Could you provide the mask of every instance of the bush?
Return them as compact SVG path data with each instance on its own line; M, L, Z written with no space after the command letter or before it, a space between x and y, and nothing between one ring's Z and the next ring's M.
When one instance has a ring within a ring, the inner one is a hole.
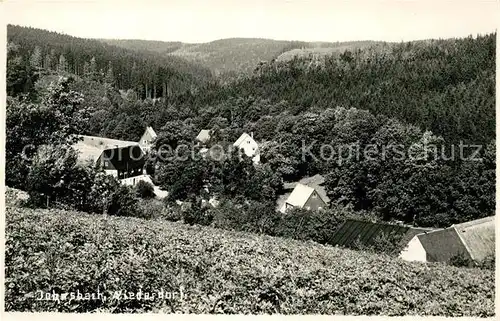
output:
M134 191L130 187L123 185L119 185L116 189L111 196L110 204L108 208L108 214L112 215L121 216L128 216L139 217L143 215L138 209L138 200L135 195Z
M339 206L326 210L310 211L303 209L295 208L285 214L279 214L279 222L275 227L274 235L278 236L294 238L300 240L311 240L323 244L328 244L330 241L333 234L344 221L348 211L344 208Z
M197 200L192 200L187 204L189 204L182 214L184 223L191 225L197 224L206 226L212 224L213 217L210 211L208 211L207 207L201 205L201 201Z
M495 271L495 260L496 262L495 255L493 254L491 255L490 255L485 258L478 264L479 268L484 269L492 270Z
M473 262L467 257L463 254L461 253L453 256L449 259L448 263L453 266L460 267L471 267L473 264Z
M6 205L9 205L21 207L25 205L28 200L29 196L27 193L18 189L6 187L5 194L5 199Z
M246 202L239 204L233 201L226 201L221 203L219 207L210 210L214 217L213 227L257 233L296 239L299 240L311 240L323 244L328 244L334 232L344 221L348 217L352 216L350 209L339 206L331 209L318 211L310 211L303 209L295 208L285 214L276 211L274 202L263 203L257 202Z
M391 233L388 234L383 232L375 238L373 244L368 247L368 250L372 251L376 253L385 253L391 255L398 255L401 251L401 243L403 239L403 235L399 234Z
M167 210L164 203L159 200L153 199L140 199L137 204L138 208L137 213L138 211L138 217L146 219L153 219L162 217L166 215Z
M274 231L275 222L278 217L274 210L274 203L263 203L251 201L247 203L242 204L234 200L225 200L220 203L218 207L208 210L212 213L213 219L213 226L215 227L233 230L252 232L256 233L273 235Z
M141 180L135 185L134 189L137 196L137 197L147 199L154 198L155 196L154 189L153 185L148 182L143 181Z

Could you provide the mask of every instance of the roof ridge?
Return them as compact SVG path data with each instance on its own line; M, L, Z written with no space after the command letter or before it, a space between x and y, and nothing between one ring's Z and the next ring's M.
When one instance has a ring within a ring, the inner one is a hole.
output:
M457 235L461 242L464 247L465 247L466 251L471 259L473 260L475 259L472 254L472 251L470 247L464 239L461 234L457 229L456 226L452 226L453 229Z

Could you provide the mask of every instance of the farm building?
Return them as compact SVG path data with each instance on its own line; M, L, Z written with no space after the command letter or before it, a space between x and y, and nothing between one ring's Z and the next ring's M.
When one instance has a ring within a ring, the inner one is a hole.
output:
M143 151L138 142L124 141L93 136L79 136L81 139L72 146L78 152L78 163L84 163L97 164L109 175L113 176L120 180L122 184L131 185L135 185L138 181L143 180L151 182L150 178L143 170L145 161Z
M366 221L361 221L352 219L348 219L343 223L333 235L330 244L353 248L356 247L369 247L375 245L378 241L385 237L389 237L400 244L395 244L396 248L404 249L405 245L416 235L427 231L431 231L433 229L421 228L417 228L406 225L400 225L381 223L374 223Z
M145 131L141 138L140 137L139 144L140 146L143 150L148 151L151 147L154 141L157 137L157 135L153 129L152 127L148 126Z
M234 146L244 151L244 152L248 157L252 157L253 162L257 164L258 163L260 162L260 156L257 142L253 139L253 134L250 135L246 133L243 133L237 140L233 145Z
M488 217L464 223L452 225L448 228L433 231L416 235L412 238L405 249L399 256L403 259L409 261L434 262L447 262L454 257L458 255L462 256L467 259L478 262L495 253L495 216Z
M316 192L320 194L321 198L328 204L331 202L327 195L326 190L323 185L325 178L321 175L317 174L313 176L302 177L299 181L292 182L288 182L284 183L283 190L284 188L285 193L280 195L277 200L276 203L277 206L276 209L278 212L282 208L288 198L296 186L299 184L305 185L311 187L316 190Z
M321 194L313 188L299 183L295 187L294 189L280 209L279 208L280 212L284 213L288 210L295 207L302 208L309 210L319 210L323 209L327 206L327 202Z
M204 129L199 132L200 133L196 136L196 140L201 143L204 144L208 143L211 137L211 131L206 129Z

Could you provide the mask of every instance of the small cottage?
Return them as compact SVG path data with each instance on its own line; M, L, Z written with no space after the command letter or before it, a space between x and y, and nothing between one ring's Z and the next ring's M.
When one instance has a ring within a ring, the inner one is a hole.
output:
M154 141L157 137L157 135L153 129L152 127L148 126L143 134L140 139L139 142L140 147L145 151L149 151L152 146Z
M280 212L284 213L288 210L294 208L303 208L309 210L319 210L323 209L327 207L327 200L322 196L314 188L298 183L294 189L280 209Z
M209 141L211 137L211 131L207 129L202 129L196 137L196 139L199 143L203 144L207 144Z
M253 162L257 165L260 161L260 158L259 147L257 143L254 139L252 134L250 135L246 133L243 133L237 140L233 145L235 147L243 151L248 157L252 157Z

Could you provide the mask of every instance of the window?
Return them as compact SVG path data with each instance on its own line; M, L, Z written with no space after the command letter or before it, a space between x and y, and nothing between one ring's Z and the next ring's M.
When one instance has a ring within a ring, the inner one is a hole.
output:
M247 143L250 144L250 140L248 140Z
M306 209L309 210L311 209L310 206L307 206Z
M313 193L312 196L313 199L316 199L317 198L317 194L315 193Z
M105 167L108 167L109 166L109 162L107 161L105 161L104 164Z

